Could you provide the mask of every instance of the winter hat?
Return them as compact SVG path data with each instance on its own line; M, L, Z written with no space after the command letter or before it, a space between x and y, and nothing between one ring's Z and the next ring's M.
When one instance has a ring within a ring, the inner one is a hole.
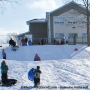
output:
M40 68L40 66L37 66L38 71Z
M5 61L1 62L5 64L6 62Z
M4 49L3 50L4 52Z
M38 55L37 52L36 55Z

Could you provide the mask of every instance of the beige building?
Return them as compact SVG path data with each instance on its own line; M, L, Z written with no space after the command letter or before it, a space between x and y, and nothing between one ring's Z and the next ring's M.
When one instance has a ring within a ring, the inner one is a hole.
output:
M86 25L87 21L86 17L87 19L86 15L87 13L86 8L72 1L72 2L69 3L55 10L50 12L46 12L46 19L42 21L42 18L41 21L39 19L39 23L37 19L33 20L31 20L27 21L27 23L29 26L29 34L32 34L32 37L35 38L48 38L48 43L53 43L53 40L56 39L56 40L58 39L62 39L64 37L69 37L71 42L72 40L73 42L73 35L75 34L78 36L76 37L81 37L81 38L76 39L78 40L76 41L81 42L82 40L82 37L84 38L83 41L86 42L87 40L87 27Z
M48 23L48 37L51 38L58 38L67 37L71 38L72 42L73 36L75 34L77 34L77 37L80 37L76 40L79 42L81 42L82 40L82 36L83 38L83 42L84 40L86 43L87 39L87 24L86 26L87 21L86 12L87 14L86 10L87 9L82 6L74 2L71 2L51 12L47 12L46 14L46 16L47 14L46 19Z

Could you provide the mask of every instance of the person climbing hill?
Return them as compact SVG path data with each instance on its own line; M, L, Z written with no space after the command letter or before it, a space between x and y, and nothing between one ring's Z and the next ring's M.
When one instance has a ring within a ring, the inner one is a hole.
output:
M3 59L6 59L6 54L4 48L2 51L2 55Z

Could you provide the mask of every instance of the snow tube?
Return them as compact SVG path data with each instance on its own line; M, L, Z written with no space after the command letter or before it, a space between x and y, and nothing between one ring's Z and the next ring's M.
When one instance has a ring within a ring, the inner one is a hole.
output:
M9 79L1 81L1 86L9 86L14 85L18 82L17 81L16 79Z
M32 81L34 81L34 75L33 68L29 70L31 71L28 72L28 79Z

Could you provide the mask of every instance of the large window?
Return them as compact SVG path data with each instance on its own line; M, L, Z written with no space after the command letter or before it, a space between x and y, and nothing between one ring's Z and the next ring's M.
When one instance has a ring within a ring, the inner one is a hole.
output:
M76 34L77 38L78 37L78 33L71 33L68 34L69 40L69 42L73 42L73 40L74 34Z
M87 33L82 33L82 37L87 37Z
M85 18L82 18L82 23L87 23L87 18L83 17Z
M60 38L64 37L64 33L55 33L55 38Z
M87 33L82 33L83 41L86 42L87 42Z
M73 37L75 35L73 34L77 34L76 35L78 38L78 33L74 33L69 33L68 37Z
M60 17L56 18L55 17L55 22L53 23L58 24L64 24L64 18Z

